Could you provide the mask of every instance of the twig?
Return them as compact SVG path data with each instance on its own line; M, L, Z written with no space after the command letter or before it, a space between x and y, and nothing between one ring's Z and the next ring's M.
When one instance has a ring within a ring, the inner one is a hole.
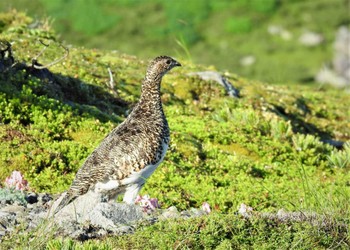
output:
M42 40L39 40L40 43L45 46L39 53L37 56L32 59L32 65L34 68L37 63L37 60L49 46L50 45L50 41L49 44L45 44Z
M114 88L115 87L115 83L111 69L109 67L107 68L109 75L110 79L109 83L109 87L116 96L118 96L117 90L116 92Z
M39 53L36 57L32 59L32 67L36 69L41 69L48 68L58 63L64 59L69 55L69 51L68 48L67 48L60 43L59 46L63 48L65 50L65 54L60 58L48 64L44 65L39 65L37 60L39 56L43 55L42 54L50 44L44 44L40 39L39 42L45 46Z
M108 70L107 68L109 75L110 79L109 84L111 89L114 89L115 84L112 73L110 68L108 66Z

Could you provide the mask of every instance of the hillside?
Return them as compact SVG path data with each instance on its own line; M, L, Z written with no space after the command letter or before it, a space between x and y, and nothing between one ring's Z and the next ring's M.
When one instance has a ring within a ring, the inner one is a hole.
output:
M349 95L332 89L293 85L272 86L267 83L248 80L231 72L224 75L241 93L241 98L231 98L217 82L203 80L189 73L217 69L195 65L181 58L177 58L184 66L164 77L162 88L164 108L171 128L171 145L164 161L147 183L141 192L158 198L163 207L175 206L180 210L198 206L207 201L214 211L212 216L190 222L162 222L138 231L127 244L126 238L106 239L103 243L107 249L115 246L142 248L154 233L163 247L169 244L176 246L176 235L182 239L191 238L181 247L202 246L214 246L223 242L234 247L237 243L253 247L265 242L266 249L282 242L286 246L329 248L337 244L344 247L349 246L348 231L342 231L337 228L317 228L307 224L292 224L292 232L287 225L272 224L259 220L250 222L237 219L234 214L241 203L248 204L257 211L276 211L282 208L291 211L310 210L329 216L329 220L349 225L350 170L350 145L341 143L350 140L350 126ZM2 57L0 61L0 168L0 180L4 180L13 170L21 170L33 191L57 193L67 189L84 160L111 129L121 122L138 99L147 62L119 52L87 49L66 45L60 46L55 33L46 23L32 24L33 20L22 13L14 11L0 14L0 29ZM70 50L68 56L48 69L35 69L31 60L36 59L35 66L48 64L66 55L65 46ZM5 41L10 42L15 65L11 59ZM111 87L108 68L113 72L115 86ZM157 241L147 242L146 248L152 248ZM223 234L213 237L222 225ZM297 242L303 235L309 235L306 241ZM158 233L165 227L168 231L163 234ZM195 232L199 227L202 233L196 236ZM273 232L275 238L269 238L269 232ZM61 244L53 240L52 247ZM68 240L67 246L75 243ZM328 236L330 229L333 239ZM96 242L85 243L93 246ZM337 144L338 149L329 144Z
M197 64L213 65L222 71L233 71L247 78L278 84L289 83L313 83L315 75L325 65L330 64L334 55L334 40L340 26L350 27L349 0L290 0L286 1L274 0L230 0L172 1L154 0L150 1L130 0L118 0L108 1L90 0L86 2L59 0L52 1L40 0L14 0L0 2L0 11L15 8L27 12L39 22L46 17L60 35L60 39L79 46L117 50L148 60L156 54L171 54L185 58ZM301 44L300 40L304 35L315 36L321 40L312 45ZM245 63L246 58L250 58L250 63Z

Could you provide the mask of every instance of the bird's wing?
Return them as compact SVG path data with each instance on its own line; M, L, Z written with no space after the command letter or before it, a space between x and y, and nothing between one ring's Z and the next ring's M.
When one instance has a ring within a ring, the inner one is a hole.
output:
M95 149L85 161L81 168L79 169L71 186L55 210L55 214L74 200L80 195L84 194L95 184L100 181L111 179L120 180L127 176L132 171L134 167L141 166L148 163L143 160L139 160L145 158L144 156L145 152L141 149L147 148L141 134L141 128L134 124L132 125L133 129L130 131L128 124L122 123L103 139L99 146Z
M74 194L74 196L80 195L86 193L96 182L109 179L120 180L128 176L133 171L138 171L151 162L157 147L162 143L150 139L149 134L145 134L142 124L131 124L123 123L112 131L91 154L77 173L76 177L72 184L71 189L67 192Z

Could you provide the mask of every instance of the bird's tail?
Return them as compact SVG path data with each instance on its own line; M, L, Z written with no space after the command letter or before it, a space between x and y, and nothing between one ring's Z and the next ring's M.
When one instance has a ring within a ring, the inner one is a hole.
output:
M53 215L55 215L63 208L70 203L71 203L74 198L74 196L73 196L68 193L66 193L64 197L62 199L58 205L55 209Z

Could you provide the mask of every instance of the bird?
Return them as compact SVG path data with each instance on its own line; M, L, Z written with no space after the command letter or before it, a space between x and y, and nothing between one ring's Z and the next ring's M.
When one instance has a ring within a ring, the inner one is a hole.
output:
M131 112L123 122L109 133L87 158L77 173L70 187L54 211L54 215L78 197L85 194L89 191L99 193L102 201L110 202L116 199L119 195L124 194L123 201L129 204L133 204L139 192L147 180L163 160L169 145L170 137L170 132L167 120L164 113L162 105L160 87L163 76L173 68L181 65L178 61L168 56L158 56L149 63L145 76L141 85L141 94L139 100Z

